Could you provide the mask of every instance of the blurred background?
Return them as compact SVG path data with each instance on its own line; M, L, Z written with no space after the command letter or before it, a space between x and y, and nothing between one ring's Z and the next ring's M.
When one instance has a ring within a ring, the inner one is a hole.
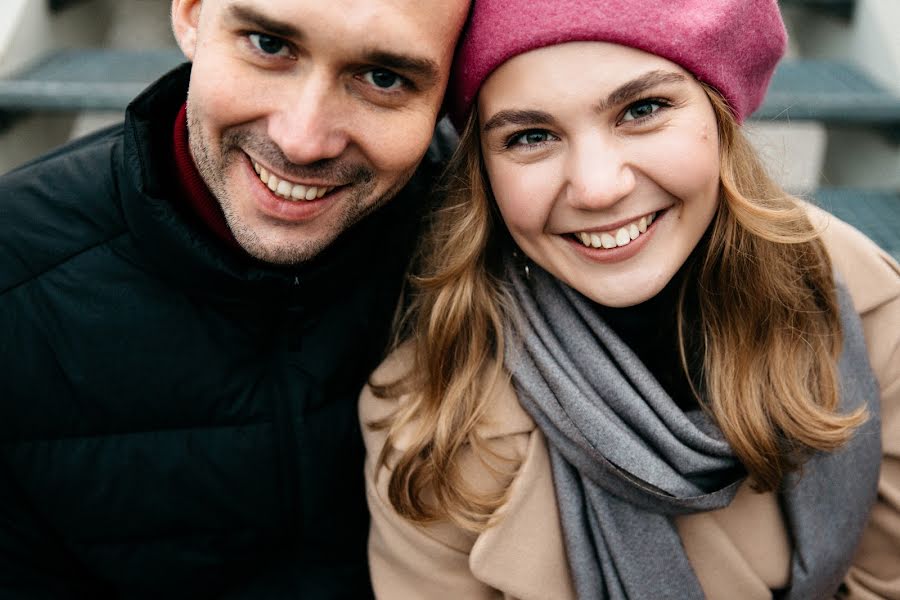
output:
M745 128L775 177L790 191L812 200L860 228L900 261L900 33L900 0L780 0L790 37L789 55L777 71L765 103ZM3 0L0 4L0 175L71 139L122 120L125 104L150 82L183 59L172 36L169 21L170 0Z

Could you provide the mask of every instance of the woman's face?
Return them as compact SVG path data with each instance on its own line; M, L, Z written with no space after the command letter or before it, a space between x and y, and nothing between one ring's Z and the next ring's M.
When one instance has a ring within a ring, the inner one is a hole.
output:
M613 307L633 306L654 296L670 281L700 240L716 212L719 196L719 160L717 126L711 103L701 85L681 67L663 58L624 46L597 42L575 42L534 50L507 61L486 80L478 97L482 149L491 187L504 220L515 242L535 263L597 303Z

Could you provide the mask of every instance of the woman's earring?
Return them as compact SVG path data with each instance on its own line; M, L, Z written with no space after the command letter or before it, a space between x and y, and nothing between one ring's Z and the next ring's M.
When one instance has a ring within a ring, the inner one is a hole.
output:
M512 250L512 255L517 262L521 263L523 267L524 272L526 279L530 279L529 260L527 256L523 257L519 255L519 251L517 248Z

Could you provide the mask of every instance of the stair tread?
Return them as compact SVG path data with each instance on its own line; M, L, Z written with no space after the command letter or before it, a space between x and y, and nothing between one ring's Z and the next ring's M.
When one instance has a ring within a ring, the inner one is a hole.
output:
M827 6L851 6L855 5L855 0L779 0L781 4L800 5Z
M178 49L139 50L78 49L60 51L47 56L12 77L0 80L0 109L121 110L151 82L186 59Z
M185 59L178 49L143 50L79 49L54 53L12 77L0 80L0 109L45 109L70 110L93 109L121 109L149 83ZM775 72L769 92L762 107L753 115L753 119L804 120L865 124L900 124L900 96L882 87L851 64L824 60L789 60L782 63Z
M782 6L792 6L818 10L824 13L829 13L846 19L851 17L856 4L856 0L778 0Z
M817 120L831 122L866 124L900 124L900 96L878 84L852 64L835 61L806 59L785 61L780 64L773 77L769 91L762 107L752 117L756 119L801 120Z

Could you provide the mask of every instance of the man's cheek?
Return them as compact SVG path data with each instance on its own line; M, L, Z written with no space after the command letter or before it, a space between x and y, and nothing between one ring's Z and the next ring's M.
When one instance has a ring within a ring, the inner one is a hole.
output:
M383 139L380 143L372 144L370 155L372 162L378 166L380 170L394 172L405 172L414 167L419 163L427 150L433 134L434 123L430 118L420 117L414 120L410 119L406 121L398 120L392 125L393 133L388 133L391 139ZM386 133L392 130L381 126Z

